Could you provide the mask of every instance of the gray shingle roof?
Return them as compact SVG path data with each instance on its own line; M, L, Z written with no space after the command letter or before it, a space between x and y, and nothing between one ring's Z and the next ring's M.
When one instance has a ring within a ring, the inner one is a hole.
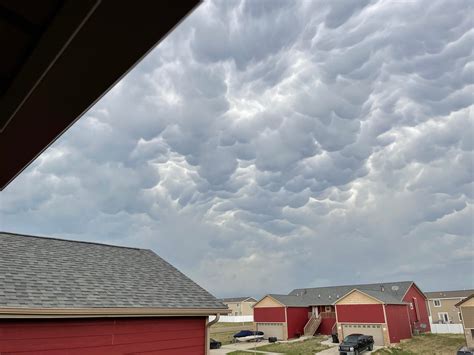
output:
M425 292L425 295L430 299L454 298L465 298L469 296L474 293L474 289L470 289L466 290L461 290L445 291L441 291Z
M290 292L289 296L297 297L299 300L292 298L283 298L281 299L292 304L283 303L290 306L299 305L328 305L332 304L354 289L357 289L386 303L391 304L399 304L403 303L403 297L410 286L414 282L410 281L402 281L404 282L381 283L371 284L349 285L312 288L308 288L296 289Z
M0 232L0 307L47 308L108 308L137 307L175 309L225 309L228 308L209 293L150 250L114 246L41 237L26 236Z
M230 298L223 298L219 300L224 303L239 302L245 302L243 301L252 302L258 302L252 297L234 297Z

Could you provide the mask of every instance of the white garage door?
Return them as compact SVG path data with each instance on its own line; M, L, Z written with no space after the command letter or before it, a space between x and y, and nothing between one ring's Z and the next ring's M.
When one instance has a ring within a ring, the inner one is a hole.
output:
M284 323L271 323L257 322L256 325L258 331L260 331L264 332L264 338L266 339L269 337L275 337L279 340L283 340L287 338L284 335L284 329L285 331Z
M384 345L384 340L383 336L382 325L378 324L343 324L342 326L343 334L343 338L351 334L357 333L358 334L371 335L374 339L375 345Z

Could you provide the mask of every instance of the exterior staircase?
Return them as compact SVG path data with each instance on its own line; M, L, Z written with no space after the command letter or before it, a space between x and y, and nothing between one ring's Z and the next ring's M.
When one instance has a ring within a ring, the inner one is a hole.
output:
M320 325L322 320L320 315L318 316L312 315L309 319L304 328L304 335L307 336L313 336L316 332Z

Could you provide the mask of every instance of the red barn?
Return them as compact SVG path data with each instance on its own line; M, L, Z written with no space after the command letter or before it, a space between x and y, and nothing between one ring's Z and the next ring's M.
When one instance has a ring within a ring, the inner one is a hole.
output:
M108 355L113 354L204 354L208 352L208 316L228 312L227 308L210 294L150 250L114 246L94 243L0 233L0 354L70 354Z
M300 289L293 290L289 295L267 295L254 306L254 318L257 327L268 335L283 339L293 338L302 335L326 334L337 333L341 339L350 333L361 333L373 336L377 345L386 345L400 342L400 340L410 338L413 334L430 331L428 313L425 296L413 282L401 282L377 284L353 285Z

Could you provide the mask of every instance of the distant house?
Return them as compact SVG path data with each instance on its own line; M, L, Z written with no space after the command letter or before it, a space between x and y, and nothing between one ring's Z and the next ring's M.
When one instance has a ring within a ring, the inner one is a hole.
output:
M456 304L456 307L460 310L462 318L463 325L466 341L466 345L474 350L474 293L468 297Z
M26 353L31 354L86 354L90 355L127 354L206 354L209 346L208 316L228 313L227 307L198 285L150 250L49 238L0 233L0 354Z
M232 312L228 315L237 316L253 316L253 305L258 301L251 297L235 297L233 298L224 298L219 300L228 307Z
M425 295L427 296L429 309L432 320L432 323L457 324L462 324L462 316L460 310L456 306L456 304L474 293L474 290L469 290L442 291L430 292L426 292Z
M286 295L269 294L254 305L254 320L258 329L265 332L266 336L275 336L280 339L289 339L304 335L325 334L338 333L340 338L352 333L361 333L373 336L377 345L386 345L400 342L400 340L410 338L412 334L430 331L429 320L425 294L411 281L403 282L337 286L331 287L296 289Z

